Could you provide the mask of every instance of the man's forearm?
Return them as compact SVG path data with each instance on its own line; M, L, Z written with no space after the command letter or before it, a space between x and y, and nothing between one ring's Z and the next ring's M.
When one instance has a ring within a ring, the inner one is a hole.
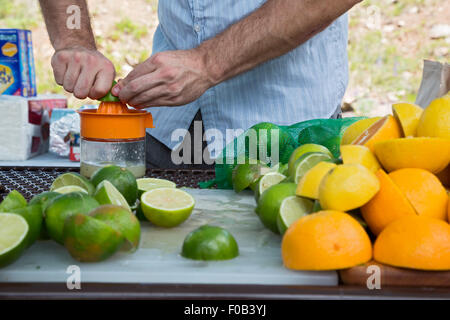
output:
M264 62L282 55L302 44L319 32L323 30L337 18L362 0L268 0L263 6L242 20L232 26L214 38L206 41L197 48L201 53L212 82L218 83L251 69Z
M73 47L83 47L89 49L96 49L95 41L90 24L88 8L85 0L40 0L40 3L51 42L55 50ZM66 9L73 4L80 8L80 28L71 29L67 27L67 20L69 16Z

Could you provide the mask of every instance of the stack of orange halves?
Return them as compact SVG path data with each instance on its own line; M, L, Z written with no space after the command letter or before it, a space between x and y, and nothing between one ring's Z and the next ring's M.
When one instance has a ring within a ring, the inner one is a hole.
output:
M282 256L284 265L289 269L300 270L331 270L348 268L365 263L372 259L380 263L397 267L425 270L450 270L450 210L449 195L445 188L450 186L450 93L443 97L435 100L424 110L414 104L402 103L393 105L393 116L360 120L349 127L343 135L341 147L342 164L317 164L298 181L297 196L315 199L320 205L321 211L304 216L292 223L284 234L282 242ZM354 217L355 209L361 216Z

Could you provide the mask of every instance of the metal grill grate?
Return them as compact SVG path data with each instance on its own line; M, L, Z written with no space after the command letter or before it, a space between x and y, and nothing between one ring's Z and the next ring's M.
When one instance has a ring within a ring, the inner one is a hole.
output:
M26 167L0 167L0 200L12 190L17 190L28 200L37 194L49 190L52 182L58 175L67 172L78 172L79 170L75 168L48 168ZM146 173L146 177L166 179L175 182L178 187L185 187L198 188L198 182L214 179L215 175L214 170L200 170L178 169L148 169Z

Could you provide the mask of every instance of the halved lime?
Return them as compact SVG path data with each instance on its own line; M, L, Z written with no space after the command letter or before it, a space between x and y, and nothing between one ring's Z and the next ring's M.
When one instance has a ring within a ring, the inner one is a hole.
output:
M29 231L29 226L25 219L21 216L16 214L8 213L2 213L0 216L0 267L3 267L12 263L17 259L18 259L25 249L27 244L26 238Z
M183 257L196 260L226 260L236 258L239 254L238 245L234 237L226 230L220 227L214 226L204 225L193 231L187 235L184 241L181 253Z
M130 206L126 200L123 196L112 183L107 180L103 180L97 187L95 192L94 197L98 202L98 203L102 205L111 204L115 205L120 206L131 212Z
M194 198L188 193L182 190L173 188L158 188L145 192L141 198L141 207L146 218L152 223L158 226L171 228L178 225L185 221L189 217L193 210L195 203Z
M95 190L94 186L93 185L88 179L78 173L70 172L58 176L53 182L50 188L50 191L55 191L56 193L56 189L59 189L66 186L77 186L82 188L89 194L93 194Z
M14 190L13 190L6 196L0 204L0 212L9 212L14 209L22 208L27 206L27 202L25 198L18 191Z
M332 157L330 155L323 153L319 153L316 152L312 153L306 153L301 156L294 164L294 173L291 177L297 185L303 175L320 162L323 161L331 161Z
M173 182L165 179L151 178L141 178L136 180L137 182L138 190L138 194L139 198L144 192L154 189L166 187L171 188L176 188L176 184Z
M317 144L304 144L295 149L291 155L289 160L288 167L289 175L294 175L295 171L295 162L302 156L307 153L317 152L326 154L332 157L332 155L330 151L324 146Z
M255 194L255 198L258 199L263 192L272 186L277 184L286 179L286 176L278 172L269 172L261 177L256 187Z
M53 190L53 192L55 192L61 194L65 194L75 192L79 192L83 193L88 194L88 191L85 189L79 186L74 185L70 185L68 186L64 186Z
M313 201L301 197L295 196L291 196L286 198L282 201L277 219L277 224L280 234L284 234L291 224L300 218L312 212L313 206Z
M136 203L135 209L131 208L133 213L135 214L136 218L140 221L148 221L148 220L145 216L142 209L141 202L139 199Z
M34 205L30 205L26 207L12 210L11 213L15 213L23 217L27 222L29 226L29 231L27 237L27 247L31 246L39 237L41 233L43 222L43 216L41 206L42 205L36 204Z

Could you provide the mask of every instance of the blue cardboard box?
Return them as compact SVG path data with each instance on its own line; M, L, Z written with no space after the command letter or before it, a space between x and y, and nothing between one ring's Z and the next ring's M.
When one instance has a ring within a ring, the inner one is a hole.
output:
M36 81L34 59L32 45L31 31L18 29L0 29L0 94L11 95L19 95L25 97L29 97L36 96Z

